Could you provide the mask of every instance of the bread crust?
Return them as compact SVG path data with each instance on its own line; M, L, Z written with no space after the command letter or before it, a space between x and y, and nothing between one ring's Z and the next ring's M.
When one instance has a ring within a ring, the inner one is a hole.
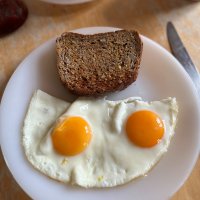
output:
M66 88L74 94L82 96L98 96L106 93L113 92L124 89L137 79L139 67L141 61L143 46L141 39L137 31L131 30L119 30L119 31L104 33L100 33L92 35L83 35L76 33L67 32L62 34L56 41L57 61L57 67L59 76L62 83Z

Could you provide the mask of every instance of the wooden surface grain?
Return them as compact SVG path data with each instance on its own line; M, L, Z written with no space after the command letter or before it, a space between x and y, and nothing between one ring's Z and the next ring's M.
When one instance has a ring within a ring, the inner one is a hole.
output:
M0 97L1 97L7 82L14 71L21 61L34 49L47 40L62 33L62 32L78 28L92 26L111 26L131 29L131 28L139 30L140 33L154 40L160 44L169 51L169 47L166 36L166 24L170 19L174 23L178 31L196 66L200 69L200 19L200 3L187 0L130 0L97 0L89 3L71 6L62 6L49 4L38 1L24 0L28 7L29 11L29 17L23 26L15 32L7 36L0 39ZM21 189L12 177L0 152L0 200L26 200L30 199ZM200 157L189 178L180 189L172 198L172 200L200 200Z

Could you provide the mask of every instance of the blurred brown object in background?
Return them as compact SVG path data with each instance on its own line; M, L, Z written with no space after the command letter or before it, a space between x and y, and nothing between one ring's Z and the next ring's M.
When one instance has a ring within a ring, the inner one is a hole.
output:
M25 21L28 15L28 10L25 4L20 0L0 0L0 35L4 35L11 32L15 30L22 25Z

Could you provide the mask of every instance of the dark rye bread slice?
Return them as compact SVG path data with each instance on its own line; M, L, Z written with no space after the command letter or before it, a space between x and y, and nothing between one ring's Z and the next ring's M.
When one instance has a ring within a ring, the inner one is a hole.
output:
M138 32L131 30L130 31L124 30L120 30L114 32L102 33L91 35L84 35L68 32L64 33L56 40L57 54L57 67L60 78L65 87L73 93L79 95L86 95L97 96L108 92L112 92L126 88L129 85L136 80L141 59L143 45Z

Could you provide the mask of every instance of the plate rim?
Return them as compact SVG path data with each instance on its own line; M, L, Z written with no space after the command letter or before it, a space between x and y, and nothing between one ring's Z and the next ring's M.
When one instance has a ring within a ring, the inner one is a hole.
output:
M45 3L53 4L58 5L73 5L80 4L89 3L93 1L95 0L77 0L74 2L71 1L67 2L63 2L59 0L58 1L54 0L39 0Z

